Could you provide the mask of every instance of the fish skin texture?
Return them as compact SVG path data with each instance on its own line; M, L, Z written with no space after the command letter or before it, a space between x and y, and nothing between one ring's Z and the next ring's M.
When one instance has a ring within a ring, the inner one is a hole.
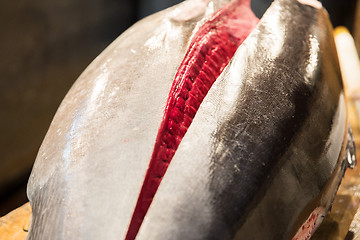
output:
M214 84L205 98L177 151L139 231L138 239L291 239L315 208L322 207L328 210L346 167L343 156L347 141L347 119L340 72L333 40L331 25L325 10L301 4L296 1L279 0L273 3L258 25L240 47L227 68Z
M332 36L331 25L324 9L302 4L294 0L277 0L267 11L259 24L239 48L231 61L209 91L178 148L147 213L136 239L291 239L315 208L322 207L328 209L345 169L343 158L347 135L346 114L340 72ZM178 14L190 1L151 16L131 27L104 51L82 74L64 99L55 116L38 154L28 185L28 194L33 211L31 226L27 239L124 239L148 165L174 75L184 56L192 33L210 10L205 6L189 20Z

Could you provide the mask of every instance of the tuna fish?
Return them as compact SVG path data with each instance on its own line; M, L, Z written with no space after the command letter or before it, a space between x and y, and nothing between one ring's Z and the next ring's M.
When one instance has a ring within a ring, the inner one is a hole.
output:
M28 194L33 211L28 239L258 239L309 239L329 209L346 167L354 165L354 146L348 124L340 72L330 24L327 14L319 2L312 0L275 0L259 22L251 11L249 0L190 0L151 16L135 24L110 45L82 74L64 99L55 116L38 154L28 185Z

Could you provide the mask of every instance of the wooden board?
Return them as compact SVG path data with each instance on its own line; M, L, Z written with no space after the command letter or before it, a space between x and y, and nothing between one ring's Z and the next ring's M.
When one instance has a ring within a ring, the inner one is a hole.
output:
M29 202L16 209L4 216L0 218L0 240L25 240L30 223L31 217L31 209L30 204Z

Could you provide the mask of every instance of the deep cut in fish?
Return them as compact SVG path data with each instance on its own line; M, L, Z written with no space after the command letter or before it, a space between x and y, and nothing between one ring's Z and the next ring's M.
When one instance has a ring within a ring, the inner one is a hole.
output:
M70 90L58 110L40 149L28 185L28 194L32 208L32 220L27 240L65 239L160 239L289 239L304 240L311 236L330 207L345 170L350 165L347 156L354 157L353 142L348 125L342 83L328 15L318 1L275 0L259 22L250 10L248 1L208 0L190 0L141 20L126 31L89 65Z
M174 82L171 88L167 102L163 119L161 123L150 162L140 194L134 212L126 239L134 239L144 217L150 205L158 187L174 154L193 119L203 99L215 81L229 62L238 47L245 39L256 25L258 20L251 10L249 0L239 0L231 2L218 11L215 15L205 22L195 34L193 38L182 62L175 76Z

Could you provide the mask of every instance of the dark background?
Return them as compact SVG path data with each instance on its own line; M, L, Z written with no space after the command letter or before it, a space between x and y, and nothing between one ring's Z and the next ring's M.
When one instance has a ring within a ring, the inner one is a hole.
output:
M0 165L0 216L19 206L27 201L26 194L26 183L38 150L58 106L68 90L79 75L94 58L121 33L136 21L152 13L182 1L179 0L61 0L35 0L31 1L21 0L14 1L8 0L3 0L0 10ZM356 7L356 0L334 1L323 1L335 26L344 25L353 30L354 15ZM252 0L252 7L259 18L272 1L262 0Z

